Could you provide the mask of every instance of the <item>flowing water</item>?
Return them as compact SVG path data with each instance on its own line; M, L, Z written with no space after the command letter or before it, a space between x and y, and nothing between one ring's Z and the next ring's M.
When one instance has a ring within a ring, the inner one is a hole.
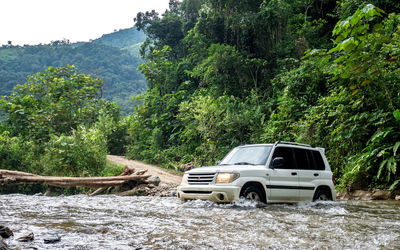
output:
M4 241L13 249L189 249L400 249L400 203L393 201L382 201L322 202L293 205L269 205L260 207L250 201L240 201L234 204L219 205L206 201L192 201L184 203L173 197L164 198L156 197L131 197L105 196L89 197L84 195L53 197L17 195L0 195L0 224L9 227L15 236ZM19 243L16 238L32 231L36 237L31 243ZM57 235L61 236L61 241L53 244L44 244L44 239Z

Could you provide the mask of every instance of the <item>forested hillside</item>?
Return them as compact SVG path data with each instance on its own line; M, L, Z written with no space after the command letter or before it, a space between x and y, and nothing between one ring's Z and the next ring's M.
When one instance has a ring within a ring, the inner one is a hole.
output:
M92 41L95 43L99 43L110 46L120 48L125 48L134 45L139 44L145 41L146 37L144 33L134 28L130 28L126 29L122 29L109 34L105 34L99 38Z
M241 144L272 142L279 140L295 141L325 147L332 168L341 187L395 187L399 183L400 107L400 73L399 69L400 39L400 2L392 0L313 0L309 1L299 0L219 0L186 0L170 2L170 9L161 16L154 12L138 13L135 26L146 33L148 39L142 46L141 53L146 62L139 67L148 81L148 91L136 100L141 103L131 120L129 132L133 141L128 150L129 157L175 166L179 163L193 162L198 166L214 163L233 147Z
M142 62L138 55L139 46L145 39L143 32L138 32L135 28L132 28L105 35L100 38L88 43L78 43L72 44L67 41L56 41L51 44L46 45L26 46L4 46L0 48L0 95L7 95L11 93L14 86L25 82L27 76L34 73L43 71L50 66L61 67L68 65L76 65L80 72L101 78L104 82L102 93L105 99L114 101L121 106L122 113L126 115L133 112L133 106L130 101L130 97L135 96L143 92L146 88L146 83L144 77L137 69L138 65Z

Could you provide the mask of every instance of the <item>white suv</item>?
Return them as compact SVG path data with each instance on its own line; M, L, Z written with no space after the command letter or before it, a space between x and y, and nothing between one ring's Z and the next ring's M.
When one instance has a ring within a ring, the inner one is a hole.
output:
M266 203L281 203L322 200L336 200L336 194L334 186L334 178L323 149L304 144L279 141L272 144L259 144L239 146L230 151L217 166L196 168L186 172L183 177L181 185L177 188L177 195L182 201L194 199L210 200L216 202L231 202L237 200L241 197Z

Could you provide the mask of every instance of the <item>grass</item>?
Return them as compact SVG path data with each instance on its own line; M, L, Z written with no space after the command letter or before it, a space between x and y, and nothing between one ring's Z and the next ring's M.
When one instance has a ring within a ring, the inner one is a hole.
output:
M122 173L125 166L123 165L116 164L109 161L107 161L106 166L101 172L101 176L117 176L121 174Z

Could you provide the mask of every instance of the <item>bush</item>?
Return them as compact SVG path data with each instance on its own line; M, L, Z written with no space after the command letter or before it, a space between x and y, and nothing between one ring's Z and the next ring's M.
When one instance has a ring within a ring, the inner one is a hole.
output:
M10 137L10 133L6 131L0 134L0 168L12 170L33 172L37 172L37 152L35 152L39 150L33 143L29 141L25 141L19 137Z
M99 120L95 123L94 127L102 132L107 142L107 148L109 154L118 155L124 155L126 150L126 146L128 145L130 140L127 132L128 126L127 120L120 120L119 116L116 118L108 114L106 115L100 115Z
M45 170L45 174L65 176L92 176L99 175L105 167L106 163L107 149L106 140L103 133L99 129L91 128L89 129L83 126L73 131L71 136L52 136L45 149L45 152L41 161Z

